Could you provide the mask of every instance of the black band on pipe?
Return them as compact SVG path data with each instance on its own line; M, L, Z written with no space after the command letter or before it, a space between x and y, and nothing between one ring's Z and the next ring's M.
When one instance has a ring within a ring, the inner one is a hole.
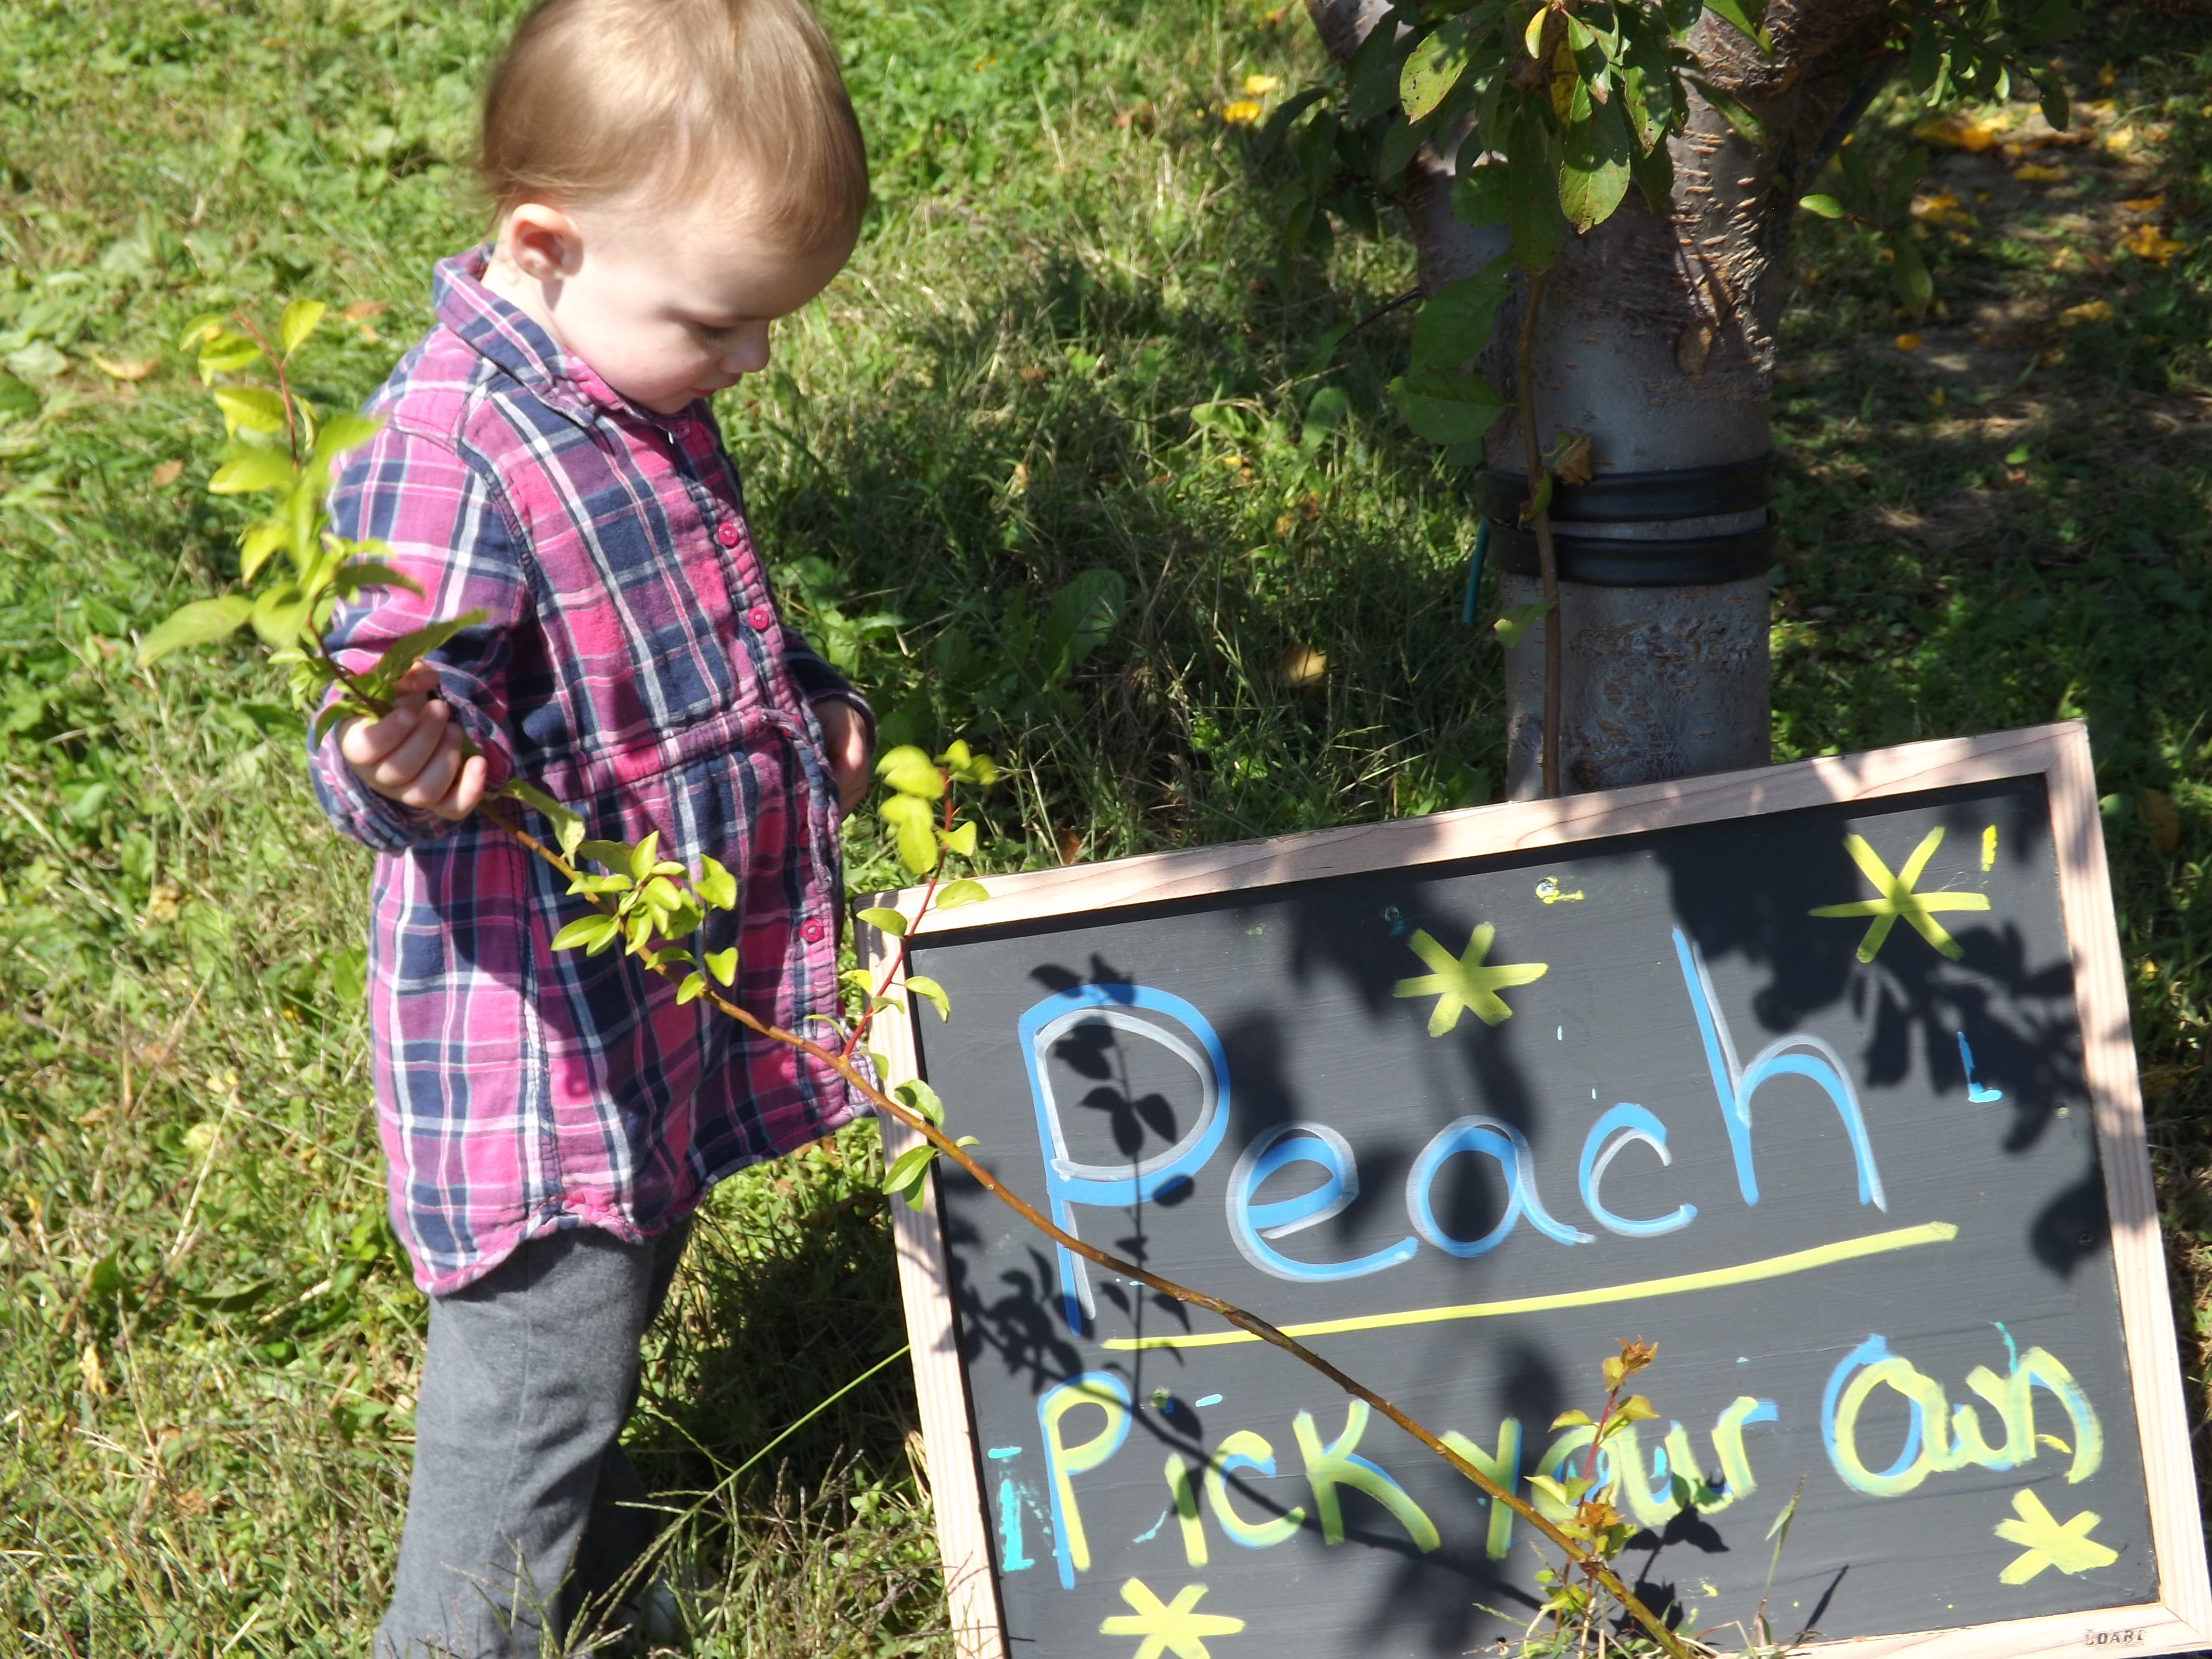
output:
M1554 522L1631 522L1701 517L1752 511L1768 506L1772 495L1770 456L1712 467L1598 476L1587 484L1556 486L1549 510ZM1529 495L1525 474L1484 470L1477 477L1478 504L1486 516L1510 526L1518 520Z
M1555 522L1553 538L1559 580L1602 586L1699 586L1729 582L1763 574L1772 566L1777 526L1771 513L1765 525L1747 532L1677 540L1637 540L1574 537ZM1536 538L1531 530L1494 518L1489 523L1488 555L1501 573L1531 578L1541 574Z

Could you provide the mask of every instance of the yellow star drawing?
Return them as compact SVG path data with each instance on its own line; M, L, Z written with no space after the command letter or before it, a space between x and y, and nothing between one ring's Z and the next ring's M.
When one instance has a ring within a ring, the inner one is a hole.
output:
M2031 1490L2016 1492L2012 1505L2021 1519L2000 1521L1994 1528L1997 1536L2025 1547L2026 1553L2014 1559L2000 1575L2000 1583L2011 1585L2026 1583L2051 1565L2069 1575L2112 1565L2118 1559L2117 1552L2087 1537L2101 1518L2095 1511L2084 1510L2061 1525Z
M1530 983L1547 973L1547 963L1481 965L1494 937L1494 926L1486 923L1474 928L1466 951L1457 958L1425 931L1415 931L1410 942L1411 949L1435 971L1429 975L1400 980L1394 987L1394 995L1400 999L1433 995L1439 997L1426 1027L1432 1038L1453 1030L1462 1012L1470 1009L1486 1024L1494 1027L1510 1017L1512 1011L1496 994L1497 989Z
M1942 954L1954 960L1961 957L1964 950L1929 914L1936 911L1987 911L1991 908L1986 894L1952 892L1917 893L1912 889L1944 837L1941 826L1931 830L1894 876L1863 837L1853 833L1844 837L1845 849L1881 897L1814 908L1808 913L1815 918L1874 917L1857 950L1858 960L1871 963L1898 920L1901 918Z
M1180 1659L1211 1659L1203 1638L1239 1633L1246 1625L1239 1617L1200 1614L1192 1610L1208 1590L1205 1584L1189 1584L1177 1593L1172 1603L1164 1605L1143 1581L1132 1576L1121 1588L1121 1597L1136 1611L1132 1614L1109 1616L1102 1621L1101 1634L1145 1638L1132 1659L1159 1659L1164 1652L1171 1652Z

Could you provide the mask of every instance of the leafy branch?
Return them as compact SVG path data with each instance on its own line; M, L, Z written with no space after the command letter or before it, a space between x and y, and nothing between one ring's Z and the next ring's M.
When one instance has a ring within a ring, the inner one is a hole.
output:
M679 1005L702 1000L720 1014L830 1068L878 1113L921 1137L886 1170L883 1188L919 1208L933 1162L945 1157L1042 1234L1106 1270L1215 1316L1298 1360L1383 1415L1565 1551L1568 1564L1634 1617L1673 1659L1689 1659L1689 1647L1619 1578L1587 1527L1555 1522L1387 1399L1255 1314L1106 1252L1058 1227L969 1153L975 1138L948 1133L943 1102L919 1079L887 1091L860 1047L872 1020L902 1006L896 994L915 932L932 914L988 896L972 877L945 880L948 860L974 860L978 828L957 817L953 785L987 789L1000 775L995 763L957 741L935 758L908 744L887 751L876 768L890 790L878 813L893 831L902 866L926 882L913 919L887 907L860 910L856 919L897 942L879 978L848 975L860 1012L835 1048L763 1020L734 1000L738 951L708 951L697 935L711 913L735 911L740 896L736 876L709 855L694 868L661 855L658 830L633 844L592 838L583 817L527 780L510 780L475 811L556 872L591 911L559 928L550 946L597 956L619 944L642 968L676 985ZM288 368L325 312L319 303L296 301L285 309L274 346L243 317L235 330L212 318L197 319L184 337L226 419L227 442L211 492L273 495L272 510L241 534L241 577L250 586L282 549L289 568L260 593L196 601L168 617L140 644L142 665L184 646L221 640L251 623L276 662L289 668L292 696L304 707L325 702L313 727L318 743L341 718L387 713L394 686L418 659L483 617L479 611L435 623L389 643L369 671L351 672L328 653L322 639L336 603L372 586L420 589L385 562L383 544L336 537L325 511L332 461L375 431L375 422L352 414L322 417L292 386ZM905 989L950 1015L945 990L924 975L904 975ZM536 811L552 828L550 842L508 815L506 800ZM228 380L264 362L273 370L271 385Z

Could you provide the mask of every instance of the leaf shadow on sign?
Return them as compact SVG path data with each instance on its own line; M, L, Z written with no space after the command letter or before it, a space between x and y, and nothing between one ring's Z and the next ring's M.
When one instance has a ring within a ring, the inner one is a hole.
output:
M2005 788L1965 786L1891 812L1881 800L1860 804L1844 819L1828 807L1655 836L1650 842L1671 883L1672 908L1717 970L1733 958L1766 977L1749 1002L1764 1036L1779 1035L1844 1009L1867 1034L1851 1064L1863 1087L1894 1087L1911 1078L1917 1060L1929 1085L1943 1097L1966 1095L1971 1082L2002 1095L1984 1110L2002 1110L2011 1120L2000 1149L2015 1158L2033 1152L2057 1129L2058 1109L2087 1109L2090 1101L2072 970L2063 941L2040 960L2019 916L2006 915L2005 889L2040 880L2049 869L2049 817L2040 783L2030 779ZM1914 888L1921 893L1996 891L1994 909L1936 916L1960 954L1954 962L1900 921L1880 941L1870 963L1859 959L1866 923L1808 915L1814 904L1866 898L1873 890L1843 845L1844 824L1857 826L1889 868L1899 870L1931 827L1944 832ZM2048 1198L2023 1229L2023 1244L2046 1269L2064 1279L2105 1254L2109 1234L2101 1176L2093 1146L2077 1177ZM1994 872L1980 868L1985 829L1996 825ZM1786 878L1746 881L1745 868L1790 870Z

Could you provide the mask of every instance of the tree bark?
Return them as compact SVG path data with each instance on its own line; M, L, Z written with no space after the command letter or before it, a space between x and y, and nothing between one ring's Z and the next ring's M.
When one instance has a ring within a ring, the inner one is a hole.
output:
M1670 142L1675 179L1667 212L1655 212L1635 189L1610 220L1569 242L1544 291L1536 329L1534 427L1545 450L1564 432L1590 437L1595 482L1761 462L1770 452L1769 409L1793 204L1836 141L1851 76L1879 57L1887 0L1775 0L1767 11L1771 56L1708 14L1691 41L1710 79L1753 107L1767 127L1765 145L1740 138L1717 109L1694 94L1688 130ZM1589 789L1765 763L1770 757L1766 576L1763 568L1726 580L1621 586L1619 568L1680 545L1759 531L1769 511L1739 481L1725 512L1688 512L1697 492L1650 516L1602 521L1581 518L1575 490L1555 495L1553 528L1566 546L1607 543L1629 552L1603 580L1562 580L1559 611L1526 631L1508 654L1508 791L1518 798L1537 793L1545 632L1556 625L1565 644L1561 760L1566 789ZM1454 157L1423 149L1399 195L1415 242L1419 284L1429 293L1486 264L1506 246L1503 228L1461 226L1449 211ZM1384 16L1388 0L1307 0L1323 43L1341 61ZM1524 481L1520 410L1494 426L1485 444L1491 473ZM1518 306L1502 313L1486 366L1495 385L1509 387ZM1508 607L1540 599L1536 575L1509 574L1500 562L1500 598Z

